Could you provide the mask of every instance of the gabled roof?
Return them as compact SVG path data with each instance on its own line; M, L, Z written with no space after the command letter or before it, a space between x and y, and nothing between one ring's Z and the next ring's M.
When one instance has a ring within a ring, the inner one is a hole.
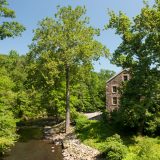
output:
M106 83L108 83L113 79L115 78L123 72L125 71L129 71L129 69L123 69L122 71L112 77L108 80L107 81Z

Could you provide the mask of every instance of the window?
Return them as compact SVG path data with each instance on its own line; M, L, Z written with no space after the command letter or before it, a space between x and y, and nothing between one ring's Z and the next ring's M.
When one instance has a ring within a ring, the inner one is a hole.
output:
M127 81L128 80L128 76L126 75L124 75L123 78L124 81Z
M112 86L112 93L117 93L117 86Z
M117 97L113 97L112 102L113 105L117 105L118 101L117 102Z

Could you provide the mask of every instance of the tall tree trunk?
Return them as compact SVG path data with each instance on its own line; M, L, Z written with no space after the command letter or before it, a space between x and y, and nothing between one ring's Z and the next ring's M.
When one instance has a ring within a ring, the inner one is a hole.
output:
M69 74L70 68L69 70L69 65L66 65L66 121L65 132L68 133L69 132L70 124L70 78Z

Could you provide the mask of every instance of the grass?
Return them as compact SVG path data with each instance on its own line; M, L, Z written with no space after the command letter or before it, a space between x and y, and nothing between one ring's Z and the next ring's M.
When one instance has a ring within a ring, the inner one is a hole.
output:
M126 130L122 130L120 126L117 126L102 120L102 121L93 120L89 120L85 117L80 115L76 121L76 132L80 140L85 144L92 147L97 149L103 153L105 151L107 143L106 139L116 134L119 134L121 138L123 143L126 147L128 152L124 160L160 160L160 137L153 138L145 136L139 136L132 133Z
M103 151L102 146L106 145L105 144L105 140L109 137L114 135L115 134L119 134L121 137L125 145L131 145L135 143L133 136L131 136L131 133L127 134L128 133L122 131L117 127L103 121L93 120L88 120L84 118L82 124L83 125L76 129L76 132L78 136L81 140L82 141L86 144L92 147L96 148L101 151Z

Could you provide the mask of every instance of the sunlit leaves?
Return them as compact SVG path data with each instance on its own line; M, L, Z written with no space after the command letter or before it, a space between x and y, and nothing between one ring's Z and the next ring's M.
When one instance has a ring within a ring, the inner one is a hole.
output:
M69 90L65 86L66 83L69 82L69 87L71 91L71 106L78 106L79 101L74 89L77 89L77 85L82 83L80 81L85 79L86 72L90 72L93 68L92 63L93 60L97 60L101 56L108 56L108 49L99 42L94 38L99 35L99 30L89 26L89 19L85 16L86 12L86 8L78 6L73 9L70 5L67 7L57 8L58 10L53 19L48 17L39 22L39 26L34 32L33 42L30 46L30 51L27 56L29 64L28 71L28 80L36 89L40 90L43 94L43 100L47 104L43 105L49 108L46 109L56 112L63 107L64 109L65 99L65 90ZM66 74L70 74L67 80Z
M8 37L10 37L19 36L21 33L22 32L25 30L24 25L23 27L20 23L13 21L5 21L1 23L0 28L0 39L2 40ZM0 3L0 18L15 18L15 12L12 10L8 8L8 5L7 0L1 0Z
M159 118L160 103L156 98L160 91L157 86L160 82L159 80L160 76L159 68L160 64L160 14L159 1L155 1L155 4L152 6L148 5L146 1L145 4L141 11L137 16L130 20L125 14L121 12L117 16L114 12L110 12L110 18L109 23L107 26L108 28L115 29L116 33L121 37L122 41L116 50L113 55L113 62L118 65L124 68L130 68L131 79L126 86L123 87L123 89L120 104L121 118L125 124L131 127L139 128L139 130L143 131L146 129L149 134L149 128L153 131L152 127L148 124L156 124L155 131L159 124L157 124L155 119Z

